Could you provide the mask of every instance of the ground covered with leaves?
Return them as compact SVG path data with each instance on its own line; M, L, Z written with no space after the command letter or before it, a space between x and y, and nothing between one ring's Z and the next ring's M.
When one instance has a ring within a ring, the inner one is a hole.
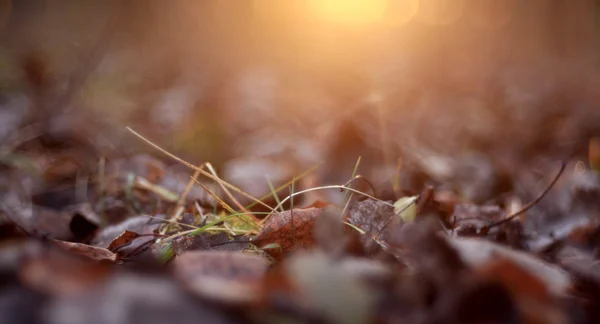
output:
M360 25L337 25L314 16L308 3L334 3L326 1L99 1L0 1L0 323L20 324L229 323L600 323L600 80L598 31L600 7L591 1L472 1L401 1L391 14L413 14L403 22ZM420 3L420 9L401 6Z
M272 189L269 197L255 198L221 179L210 164L194 166L155 146L160 158L142 154L120 159L101 160L96 175L84 177L79 174L86 161L78 160L83 144L50 143L43 136L24 141L3 155L2 176L5 189L2 194L0 323L193 323L197 322L226 323L594 323L600 320L600 271L598 264L600 241L599 201L598 142L592 138L589 147L589 164L584 161L557 161L537 177L538 194L529 201L521 201L509 191L504 198L477 204L440 185L405 188L385 197L360 174L360 158L346 184L294 189L299 178ZM344 198L339 202L324 200L318 191L340 191ZM175 159L186 168L169 168L163 161ZM143 141L154 144L133 131Z

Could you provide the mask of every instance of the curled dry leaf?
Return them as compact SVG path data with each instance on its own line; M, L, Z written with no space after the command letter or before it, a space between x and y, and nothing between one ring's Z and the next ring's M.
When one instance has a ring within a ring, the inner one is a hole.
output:
M417 213L417 207L415 203L418 197L419 196L406 196L408 197L403 197L394 202L394 213L400 217L400 218L406 222L411 222L415 220Z
M146 216L139 216L130 218L118 224L106 227L100 231L92 242L93 245L105 248L108 248L111 243L126 231L138 233L141 235L153 233L155 229L157 229L160 224L160 220L153 220Z
M57 246L65 250L88 258L94 260L106 260L114 262L117 260L117 255L109 250L99 247L84 244L80 243L69 242L57 240L52 239L51 241Z
M140 237L140 235L134 232L126 230L120 235L113 240L108 247L108 251L109 250L116 253L119 249L132 243L132 241L139 237Z
M199 295L207 298L230 303L245 303L254 301L259 297L260 285L268 266L267 260L261 256L240 252L218 251L186 251L177 257L174 262L174 268L175 276L187 287Z
M273 214L266 221L261 232L252 242L256 246L261 247L270 244L275 243L279 245L282 249L270 249L266 251L276 259L280 259L283 255L295 249L302 248L309 248L315 246L316 242L313 233L315 220L323 214L323 209L317 208L308 208L306 209L296 209Z

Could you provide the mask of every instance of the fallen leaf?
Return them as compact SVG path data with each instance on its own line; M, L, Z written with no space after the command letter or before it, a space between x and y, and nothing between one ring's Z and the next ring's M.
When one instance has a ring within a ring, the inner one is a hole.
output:
M446 286L442 288L441 296L437 297L433 309L426 315L431 323L538 323L532 322L522 321L516 303L507 289L499 282L492 280L486 280L472 274L468 274L469 278L465 278L460 282L454 282L455 286L451 287Z
M266 251L274 258L279 259L284 255L295 249L302 248L309 248L315 246L316 242L313 233L314 224L316 219L322 215L323 210L316 208L309 208L305 209L295 209L292 211L286 211L279 213L275 213L269 217L263 226L261 233L250 242L257 246L264 246L268 244L277 243L282 249L270 249Z
M172 278L128 272L120 272L115 274L98 286L84 294L62 296L48 300L44 307L44 323L55 324L69 324L92 323L96 324L121 323L165 323L192 324L200 322L215 324L231 324L239 322L230 319L230 314L206 302L193 298Z
M440 229L439 224L432 219L424 219L426 220L416 222L408 223L394 231L390 236L388 241L390 245L396 248L392 253L411 268L415 269L423 276L436 283L441 286L457 281L468 268L461 258L458 252L446 241L444 237L438 234Z
M566 317L558 303L558 299L551 295L547 284L537 274L527 270L512 260L501 257L497 257L492 261L477 270L479 273L490 280L502 283L503 286L508 289L514 299L523 319L527 323L548 323L561 324L567 322Z
M128 219L120 223L103 228L92 241L93 245L105 248L108 248L113 241L123 233L127 231L138 233L141 235L153 233L159 226L161 222L160 220L152 219L146 216L136 216Z
M403 222L399 217L395 217L394 208L388 204L371 199L365 199L367 200L357 202L352 204L349 209L349 214L348 218L350 223L360 228L369 234L375 234L383 232L385 227L392 227Z
M93 260L107 260L115 262L117 259L117 255L109 250L99 247L84 244L80 243L69 242L52 239L51 238L51 242L67 251L86 257Z
M327 257L321 253L312 253L302 252L294 256L285 263L289 279L312 309L332 323L368 323L373 314L373 307L374 297L364 283L360 281L360 278L348 270L350 268L342 268L339 261Z
M364 250L368 254L372 254L381 251L381 247L385 248L387 245L385 242L390 233L393 233L396 229L404 224L403 220L395 215L393 207L389 204L371 199L362 201L351 203L348 213L348 222L364 231L365 235L360 235L359 238Z
M417 212L417 207L415 203L418 197L419 196L409 196L407 197L403 197L394 202L394 213L400 217L404 222L411 222L415 220Z
M113 240L110 244L107 249L111 251L116 253L119 249L132 243L132 241L141 236L137 233L130 231L127 230Z
M596 285L600 286L600 265L593 255L572 246L565 246L556 254L557 262L576 276L585 278L585 279L593 281Z
M546 262L526 253L508 248L486 240L475 238L455 238L445 237L451 246L455 248L464 262L475 269L489 265L492 262L500 258L504 258L511 261L534 277L539 279L547 288L550 293L559 296L564 296L571 284L571 280L566 272L558 267Z
M176 277L187 287L199 295L211 299L231 303L245 303L255 301L259 298L260 284L268 266L267 260L260 256L242 252L216 251L186 251L177 257L174 262L174 272Z
M112 273L110 265L93 262L75 256L62 250L46 249L44 253L40 255L31 256L24 261L19 272L19 276L23 283L36 290L53 295L63 295L80 294L81 292L89 290L102 284Z

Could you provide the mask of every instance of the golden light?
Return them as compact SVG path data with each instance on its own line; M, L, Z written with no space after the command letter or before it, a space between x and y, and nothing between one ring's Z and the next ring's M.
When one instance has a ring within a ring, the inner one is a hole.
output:
M380 21L384 18L388 1L386 0L309 0L310 6L317 17L325 21L335 23L371 23Z
M453 23L460 19L463 14L465 4L465 0L421 0L417 16L417 18L423 22L435 25L448 25Z
M252 0L252 7L254 16L260 21L268 21L270 22L286 20L288 19L291 11L297 8L300 3L298 0L280 1L282 0Z
M479 0L471 5L469 9L473 12L468 17L468 22L478 27L493 29L502 28L510 22L513 14L516 10L514 1L481 0Z
M417 14L419 7L419 0L394 0L389 2L385 12L384 22L389 25L400 26L405 24L412 20L413 17Z

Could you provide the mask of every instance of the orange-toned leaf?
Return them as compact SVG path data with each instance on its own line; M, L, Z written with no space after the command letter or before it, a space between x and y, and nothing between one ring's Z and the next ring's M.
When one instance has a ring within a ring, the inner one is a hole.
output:
M132 231L126 230L124 232L113 240L108 247L108 251L115 252L122 247L129 245L132 241L140 236L138 233Z
M314 224L316 219L322 215L324 209L314 208L309 208L305 209L296 209L280 213L274 214L266 221L261 232L252 242L259 247L274 243L278 244L282 249L271 249L265 251L278 260L285 254L297 248L306 248L313 247L316 242L313 233Z

